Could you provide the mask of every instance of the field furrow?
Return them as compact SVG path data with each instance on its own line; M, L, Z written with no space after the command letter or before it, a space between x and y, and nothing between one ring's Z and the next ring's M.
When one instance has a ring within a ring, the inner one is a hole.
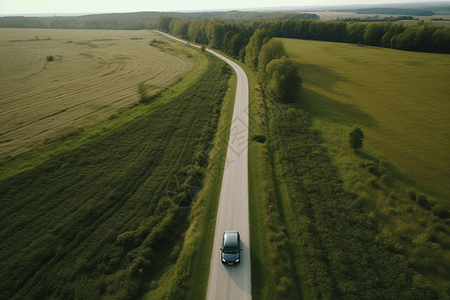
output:
M117 31L108 33L112 38L99 39L94 37L99 31L55 30L38 30L31 32L18 29L9 29L0 34L0 48L3 54L0 63L0 79L2 83L0 90L0 161L34 149L46 141L51 141L80 128L90 127L104 120L121 109L128 107L138 101L136 87L139 82L144 82L157 91L174 83L193 68L195 63L182 49L172 49L170 41L165 42L162 48L151 47L148 42L156 37L153 33L145 31L131 32ZM55 61L47 61L47 55L52 55ZM17 34L17 41L11 42L10 38ZM130 39L138 35L141 39ZM37 40L36 36L43 38Z

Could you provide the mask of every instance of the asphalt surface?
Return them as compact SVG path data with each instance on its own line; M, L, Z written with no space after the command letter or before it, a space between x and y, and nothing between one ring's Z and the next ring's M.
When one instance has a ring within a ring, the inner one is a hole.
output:
M249 103L248 88L248 80L244 71L238 64L209 49L205 50L217 56L229 64L235 71L238 78L233 116L228 146L219 204L217 215L213 251L211 259L207 296L207 300L226 300L251 299L251 272L249 242L248 197L248 171L247 167L248 155L248 126L249 122L248 107ZM234 230L239 231L241 239L241 263L233 266L222 265L220 251L223 233L228 230ZM160 33L184 43L186 42L161 32Z

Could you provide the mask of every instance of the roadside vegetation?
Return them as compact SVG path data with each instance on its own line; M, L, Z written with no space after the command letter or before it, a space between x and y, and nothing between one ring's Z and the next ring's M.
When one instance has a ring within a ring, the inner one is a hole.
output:
M229 72L222 62L208 54L209 65L201 77L181 94L149 113L80 148L58 156L33 169L1 181L0 188L0 299L23 299L28 297L36 299L135 299L146 291L157 289L159 276L183 255L183 240L190 225L191 206L203 184L211 143L216 130L224 97L228 87Z

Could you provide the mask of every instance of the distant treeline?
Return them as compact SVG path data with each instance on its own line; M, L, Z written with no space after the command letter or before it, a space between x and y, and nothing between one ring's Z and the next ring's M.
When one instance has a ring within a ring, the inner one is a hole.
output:
M337 20L348 22L354 21L355 22L394 22L404 20L414 20L414 17L410 16L402 16L394 17L392 16L381 19L376 15L372 17L368 16L363 18L337 18ZM415 20L419 20L417 17Z
M64 29L106 29L129 30L156 29L160 18L163 16L168 16L182 20L215 19L221 19L227 22L238 22L249 23L255 20L262 20L277 19L282 20L291 18L296 19L311 19L318 20L319 18L316 14L298 13L274 12L267 13L260 12L227 11L229 12L214 12L180 13L147 12L127 13L101 14L80 16L48 17L0 17L0 28L41 28Z
M296 38L303 39L351 43L390 48L402 50L450 54L450 28L445 26L439 26L421 21L416 25L395 24L390 22L365 23L336 21L326 21L295 19L261 21L261 20L254 21L248 24L240 23L228 23L221 20L211 20L182 21L169 16L161 17L158 27L161 30L196 43L209 45L213 48L226 50L232 56L243 59L245 53L238 54L246 44L244 40L248 40L257 29L267 29L270 37ZM231 51L223 47L232 47ZM234 36L226 36L228 32ZM223 42L227 39L227 43Z
M434 12L429 10L415 9L411 9L391 8L363 8L365 9L360 9L355 11L355 13L360 14L377 14L398 15L404 15L423 16L431 16L435 14Z

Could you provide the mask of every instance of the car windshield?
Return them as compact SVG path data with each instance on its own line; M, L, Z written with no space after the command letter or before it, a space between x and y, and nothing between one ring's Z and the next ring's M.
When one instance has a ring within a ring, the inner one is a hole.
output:
M238 247L224 247L223 252L226 253L238 253L239 251Z

